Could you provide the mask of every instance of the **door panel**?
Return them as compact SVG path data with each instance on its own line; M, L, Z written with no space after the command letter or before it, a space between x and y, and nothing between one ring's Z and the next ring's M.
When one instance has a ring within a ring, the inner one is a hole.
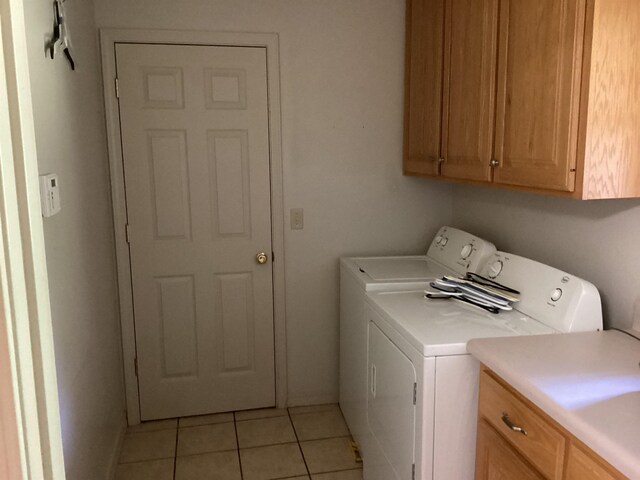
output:
M404 173L437 175L439 170L441 131L444 16L444 0L407 0L406 78L405 85L405 134Z
M270 262L259 266L254 259L258 251L271 252L271 232L266 54L264 48L126 44L116 46L124 171L127 201L141 416L143 420L272 406L275 402L272 271Z
M495 75L497 48L497 26L498 0L447 0L446 19L444 82L443 132L442 155L445 161L442 166L441 172L443 176L453 178L490 181L491 176L490 160L492 156L495 110Z
M566 191L574 191L580 84L585 13L585 0L502 0L500 12L500 47L498 73L498 96L495 152L499 165L494 172L494 181L500 183Z

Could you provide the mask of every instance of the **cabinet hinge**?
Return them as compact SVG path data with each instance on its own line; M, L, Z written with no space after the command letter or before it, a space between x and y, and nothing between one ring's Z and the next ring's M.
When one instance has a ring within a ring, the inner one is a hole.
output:
M115 92L116 98L120 98L119 84L119 80L116 76L114 83L115 83Z
M272 263L275 262L275 255L273 251L272 252Z
M416 477L415 476L416 472L415 471L416 469L415 464L416 463L412 464L412 480L415 480Z
M137 378L138 376L138 360L136 356L134 359L134 364L135 374Z
M126 224L125 227L126 241L129 245L130 243L130 231L129 224Z
M413 405L416 405L417 401L417 383L414 383L413 388Z

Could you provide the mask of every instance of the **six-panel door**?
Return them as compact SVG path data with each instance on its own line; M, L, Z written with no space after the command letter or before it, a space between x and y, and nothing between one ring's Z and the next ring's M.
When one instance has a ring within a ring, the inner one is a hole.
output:
M275 405L272 272L271 262L261 265L255 261L258 251L271 256L271 231L266 53L264 48L171 45L117 44L116 49L126 199L130 238L130 252L141 414L142 420L271 406Z

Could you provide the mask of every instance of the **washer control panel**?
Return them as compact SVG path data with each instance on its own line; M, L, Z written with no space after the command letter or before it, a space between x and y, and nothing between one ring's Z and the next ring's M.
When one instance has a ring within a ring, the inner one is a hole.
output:
M447 226L440 228L433 240L427 252L427 256L462 274L468 271L478 272L488 257L494 253L496 249L492 243L464 231Z
M520 301L514 305L517 310L562 332L602 330L602 312L599 292L591 283L550 266L529 259L505 252L495 252L488 260L480 272L481 275L520 292Z

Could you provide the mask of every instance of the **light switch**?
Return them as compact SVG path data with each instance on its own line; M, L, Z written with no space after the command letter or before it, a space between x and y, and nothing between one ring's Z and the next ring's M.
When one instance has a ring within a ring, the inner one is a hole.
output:
M290 210L290 214L291 230L300 230L304 228L304 223L303 208L293 208Z
M47 218L56 214L61 210L61 206L58 175L56 174L48 174L39 176L40 184L41 208L43 217Z

